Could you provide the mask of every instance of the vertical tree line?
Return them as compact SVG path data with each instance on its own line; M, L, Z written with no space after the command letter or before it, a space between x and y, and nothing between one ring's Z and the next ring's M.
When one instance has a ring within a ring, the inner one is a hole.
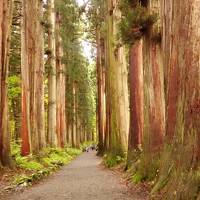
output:
M0 23L2 24L0 32L1 71L0 88L0 105L1 109L0 116L1 121L0 126L0 163L5 166L11 166L12 164L10 147L12 142L17 142L21 144L21 154L24 156L31 154L38 154L44 147L58 147L62 148L67 145L79 148L81 143L94 139L93 135L95 131L95 103L94 99L95 93L95 88L93 84L93 67L87 60L83 54L80 37L78 36L82 31L78 13L79 8L76 2L72 0L63 0L55 2L53 0L45 1L14 1L6 0L1 2L0 9ZM19 105L15 105L17 101L22 110L16 109Z
M37 154L44 148L48 146L61 148L67 145L79 148L81 143L94 139L97 130L98 146L98 154L104 156L110 166L125 160L127 168L131 169L132 178L135 182L142 181L153 181L152 194L165 186L166 193L165 199L196 199L199 181L196 177L199 169L200 149L200 89L200 75L199 10L200 6L198 0L169 1L163 0L90 0L80 8L75 0L50 0L46 1L34 0L1 0L0 5L0 149L0 164L7 166L11 165L10 145L13 140L21 144L21 155ZM89 40L94 46L95 65L84 56L82 40ZM191 188L194 193L189 192Z
M124 0L118 1L110 0L98 1L92 0L88 7L88 18L90 22L90 28L93 32L93 40L96 46L97 87L98 91L97 102L97 112L99 147L99 154L106 155L108 163L118 163L118 156L124 157L127 162L127 167L132 169L133 176L137 181L152 180L156 183L152 191L157 191L164 187L173 190L177 194L167 193L167 199L192 199L189 188L197 188L197 183L191 178L191 174L195 174L199 164L199 98L200 79L199 72L199 42L198 21L199 13L195 11L200 7L198 1L186 1L173 3L169 1L139 0ZM184 185L191 184L186 192L177 186L180 182ZM170 183L176 177L175 184ZM191 162L183 162L188 158ZM180 163L181 167L176 164ZM186 172L190 173L190 177Z

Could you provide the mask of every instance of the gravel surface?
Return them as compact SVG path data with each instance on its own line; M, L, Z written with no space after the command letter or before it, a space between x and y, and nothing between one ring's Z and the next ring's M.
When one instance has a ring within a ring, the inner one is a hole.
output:
M102 160L96 156L95 157L95 152L87 152L76 158L73 162L66 166L56 173L38 184L28 189L21 193L15 194L9 197L6 197L6 200L142 200L142 198L139 198L130 194L128 189L125 184L123 184L119 176L118 176L111 171L103 168L100 164Z

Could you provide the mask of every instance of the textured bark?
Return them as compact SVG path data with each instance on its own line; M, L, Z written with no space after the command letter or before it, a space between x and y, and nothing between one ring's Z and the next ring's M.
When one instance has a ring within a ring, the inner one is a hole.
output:
M100 155L103 151L104 143L104 131L103 110L103 76L103 72L101 58L101 41L100 32L100 28L98 25L96 28L96 35L97 53L96 63L97 71L97 86L98 98L97 107L98 131L98 142L99 140L98 148L98 152Z
M200 2L197 0L185 0L184 2L179 0L175 2L162 0L162 7L161 5L163 16L162 15L163 31L163 51L168 56L164 57L165 68L167 69L165 73L167 82L166 91L166 106L167 110L166 117L167 122L166 125L166 134L170 140L176 136L178 136L186 140L188 135L199 135L199 129L200 131L199 122L200 118L199 113L200 91L199 93L200 83L200 53L199 55L200 48L200 44L199 40L200 36L199 28L200 24L199 19L200 15L199 11L200 7Z
M107 127L108 125L106 136L107 134L110 136L109 141L109 147L108 151L109 151L113 154L119 154L123 155L125 150L127 146L128 128L129 123L128 108L128 96L127 79L127 75L125 59L124 48L113 45L115 41L117 33L117 19L121 16L117 6L117 1L107 0L107 18L106 16L107 32L106 39L107 43L106 45L107 49L106 54L107 62L106 66L107 68L107 95L106 97L108 109L107 117L110 117L107 120Z
M44 67L44 35L43 26L41 22L41 21L43 18L43 8L42 3L40 0L38 3L38 18L39 16L38 23L37 32L38 34L37 39L39 39L38 44L38 50L36 55L38 58L37 62L36 63L37 68L36 69L36 75L37 79L36 84L36 98L37 114L36 118L37 122L38 136L39 149L41 150L42 148L46 147L46 143L45 126L45 117L44 98L44 72L45 74Z
M138 148L141 143L141 139L143 135L144 118L143 114L144 110L143 107L144 107L143 86L143 66L142 45L142 40L141 40L137 42L131 47L129 54L129 63L130 61L129 70L129 74L130 94L130 127L129 134L128 155L128 159L131 160L132 154L134 150Z
M8 94L7 85L8 71L9 59L10 37L12 17L12 1L10 0L1 0L0 3L0 25L1 23L0 30L0 164L7 166L11 166L10 145L10 136L8 126L9 119L8 118L8 101L7 92Z
M48 20L51 25L48 30L48 44L49 52L50 52L48 60L49 60L48 83L48 143L52 146L57 146L56 124L56 60L55 33L55 15L54 4L54 0L48 0Z
M165 129L165 104L164 97L165 99L164 92L164 79L163 66L161 54L161 48L159 42L155 38L159 32L160 23L159 19L156 24L154 24L152 28L150 28L144 38L143 43L143 56L144 66L143 64L144 70L144 143L146 150L157 151L162 146ZM158 13L158 16L160 16L160 11L159 13L160 5L159 1L151 0L149 6L150 13Z
M73 114L72 118L73 116L72 123L72 147L76 147L76 106L75 108L76 102L76 85L74 81L73 82L72 88L73 100L72 105L73 111L72 116Z
M22 106L22 126L21 130L22 140L22 155L27 155L32 151L33 153L37 153L41 147L45 146L44 119L44 96L43 75L44 71L43 54L43 33L41 24L42 14L42 3L40 0L34 1L32 0L28 1L22 0L22 13L23 17L22 22L22 67Z
M80 148L81 140L81 134L80 130L81 132L80 124L80 120L77 114L76 117L76 136L77 134L76 141L76 147L79 148ZM77 106L76 107L77 109Z
M57 78L56 83L57 81L56 94L56 117L57 125L56 123L57 129L56 127L58 142L58 146L60 147L64 147L65 144L64 143L66 132L66 122L65 103L65 83L64 66L62 63L63 51L61 41L62 43L62 40L59 31L60 33L60 28L61 18L59 13L56 13L56 32L57 30L56 39L56 62Z

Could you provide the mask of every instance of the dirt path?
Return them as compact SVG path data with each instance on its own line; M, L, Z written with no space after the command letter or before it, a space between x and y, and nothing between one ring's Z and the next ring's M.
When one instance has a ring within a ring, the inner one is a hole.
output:
M61 170L45 180L20 194L13 195L5 200L141 200L144 198L139 198L135 196L130 195L127 188L121 181L119 177L109 170L104 169L99 165L102 160L95 156L95 152L91 152L87 153L84 153L76 159L70 164L62 168Z

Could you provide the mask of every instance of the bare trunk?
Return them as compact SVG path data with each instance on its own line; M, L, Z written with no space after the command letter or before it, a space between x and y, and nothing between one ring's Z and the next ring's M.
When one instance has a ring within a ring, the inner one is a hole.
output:
M2 0L0 3L0 25L1 23L0 30L0 165L1 163L6 166L10 166L11 164L10 147L10 136L8 128L8 121L9 123L8 114L8 98L7 93L8 93L7 89L8 67L9 63L9 59L10 37L11 28L12 16L12 1L10 0Z
M165 99L164 92L164 81L163 64L161 54L161 48L160 41L158 41L154 38L159 34L160 21L158 19L157 23L150 27L143 39L143 57L144 65L143 63L144 83L144 133L143 138L144 148L146 152L154 151L158 151L162 147L165 130L165 104L164 97ZM152 0L149 4L148 8L150 13L157 13L160 17L160 5L159 1Z
M129 135L128 156L128 160L131 160L133 155L132 155L135 150L139 148L139 145L141 145L141 140L143 135L144 117L143 113L144 111L143 106L144 108L143 85L143 66L142 45L142 40L140 40L135 43L131 48L129 53L130 58L129 59L130 64L129 69L129 74L130 94L130 126Z
M103 80L101 79L103 79L102 75L103 77L101 58L101 46L100 33L100 29L98 25L96 28L96 34L97 52L96 64L97 70L97 85L98 97L97 108L98 130L98 138L99 142L98 147L98 152L100 155L103 151L104 142L103 144L104 137L103 114Z
M44 102L43 75L44 71L43 54L43 37L41 23L42 4L40 0L35 1L31 0L27 2L28 1L22 0L22 12L23 16L22 23L22 70L21 69L22 75L22 126L21 130L22 138L22 154L25 155L29 154L31 152L36 153L39 151L40 147L45 146L44 142ZM43 141L40 143L41 138Z
M56 59L57 79L57 97L56 104L57 108L56 112L57 122L57 129L56 127L58 142L58 146L60 147L64 147L65 143L64 142L65 138L66 130L65 103L65 83L64 66L62 63L63 51L61 41L62 43L62 40L59 31L60 33L60 29L61 17L59 13L56 13L56 28L57 32L56 37Z
M38 18L39 16L37 27L37 31L38 37L37 35L38 44L38 48L36 57L39 59L35 61L37 61L36 64L36 74L37 78L36 85L36 98L37 114L36 118L37 122L38 136L39 149L46 147L45 125L45 118L44 99L44 72L45 74L44 67L44 36L43 25L41 24L41 20L43 17L43 10L42 3L40 0L38 3Z
M107 45L107 51L106 51L108 62L106 63L107 69L107 94L106 98L107 102L107 105L109 109L107 115L110 119L107 120L107 126L109 126L109 131L107 127L107 133L110 137L109 142L109 151L114 155L123 155L126 150L127 146L128 128L129 123L128 98L127 75L125 59L124 48L123 47L113 46L115 42L116 37L117 33L117 20L116 16L120 17L120 13L117 6L116 2L111 0L107 0L107 16L106 20L107 28L107 33L106 37Z
M75 108L76 102L76 85L74 81L73 82L72 90L73 98L72 107L73 109L72 118L73 116L72 121L72 147L76 147L76 106Z
M48 79L48 143L52 146L57 146L58 140L57 142L56 127L56 50L55 43L56 45L55 36L55 15L54 4L54 0L48 0L48 20L51 25L48 31L48 37L49 59Z
M185 0L184 3L179 0L175 2L162 0L162 6L163 38L163 51L168 55L164 57L164 62L166 70L165 74L167 82L166 97L166 136L171 140L175 137L181 137L183 141L187 141L187 136L191 135L199 137L199 129L200 131L199 123L200 117L199 113L200 103L200 94L199 90L200 86L200 53L199 55L200 47L199 39L200 35L199 29L200 23L199 19L200 15L199 11L200 5L198 0Z

